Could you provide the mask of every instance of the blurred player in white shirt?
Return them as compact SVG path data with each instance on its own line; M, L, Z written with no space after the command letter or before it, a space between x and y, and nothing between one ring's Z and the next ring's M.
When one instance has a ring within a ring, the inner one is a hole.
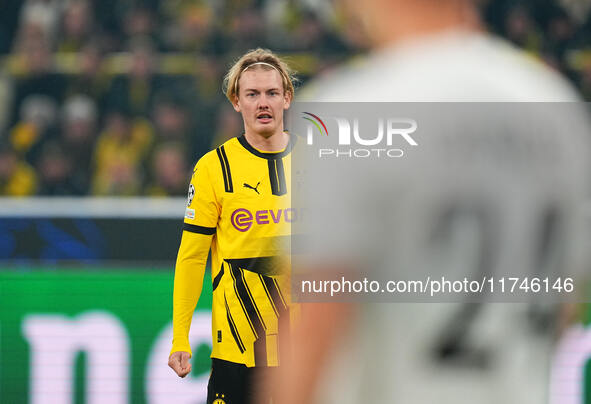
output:
M280 404L301 403L496 403L535 404L548 402L549 367L553 338L550 330L540 331L530 320L530 304L407 303L358 305L329 303L303 305L301 334L292 339L300 344L276 387L283 395ZM362 63L346 66L301 90L305 101L347 102L578 102L577 92L556 73L504 41L485 32L474 0L341 0L350 22L367 40L373 50ZM564 243L576 240L575 230L568 227L577 220L570 208L580 203L591 181L584 169L589 160L588 140L564 131L557 132L548 147L567 158L545 161L543 148L530 154L501 157L488 152L486 142L474 146L492 161L490 168L470 161L450 168L437 155L437 146L433 146L429 155L406 162L408 170L430 170L437 183L395 172L369 172L362 192L344 181L354 181L344 173L336 173L334 181L343 181L342 192L318 195L321 186L308 177L310 190L325 207L337 206L330 217L352 217L349 229L327 241L328 233L313 236L312 243L323 240L322 265L328 262L331 267L318 270L356 271L348 254L363 254L365 222L383 212L369 211L357 218L355 210L368 202L367 196L390 205L399 227L389 227L383 238L399 241L408 248L392 245L382 261L409 266L423 264L429 247L417 244L438 224L430 222L436 210L455 196L459 202L473 198L486 198L495 211L501 234L506 237L496 253L499 262L520 261L535 241L518 237L514 230L520 231L518 218L552 203L562 213L574 216L565 218ZM473 255L469 226L457 234L456 254ZM534 141L535 132L512 132L517 141ZM521 161L530 168L511 177L511 167ZM539 117L541 124L557 125L557 119L549 115ZM516 193L510 191L531 180L531 185ZM395 189L403 187L406 191L406 200ZM425 203L412 203L412 195ZM350 236L358 230L358 238Z

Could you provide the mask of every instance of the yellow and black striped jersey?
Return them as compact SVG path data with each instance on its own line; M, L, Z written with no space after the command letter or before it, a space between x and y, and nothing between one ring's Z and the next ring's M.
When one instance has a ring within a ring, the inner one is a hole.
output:
M291 153L296 137L291 135L288 146L281 152L261 152L250 145L243 135L232 139L202 157L196 165L189 188L188 203L185 214L183 233L176 264L173 318L174 337L172 351L190 351L188 335L192 314L201 290L207 253L211 247L213 288L212 321L213 357L250 366L277 366L279 360L277 350L279 316L289 316L289 273L283 243L290 233L290 223L297 219L297 211L290 207L289 187L290 183Z

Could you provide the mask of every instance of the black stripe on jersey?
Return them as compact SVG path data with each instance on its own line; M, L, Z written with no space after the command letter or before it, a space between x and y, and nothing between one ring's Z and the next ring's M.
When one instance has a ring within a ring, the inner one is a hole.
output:
M255 362L255 366L267 366L266 337L266 326L255 303L244 277L243 270L230 265L230 270L232 273L235 280L235 285L239 299L242 302L245 313L248 320L255 332L256 338L254 344Z
M200 226L186 223L184 223L183 226L183 230L195 233L207 235L212 235L216 233L216 228Z
M225 147L222 145L216 149L217 154L221 165L224 182L225 187L225 191L230 193L233 192L233 185L230 167L227 156L225 152Z
M281 196L287 193L287 189L285 181L285 175L284 170L283 163L281 159L269 159L268 164L269 176L273 195Z
M220 146L221 154L223 158L225 165L228 178L229 187L229 191L227 192L233 192L233 184L232 177L230 169L229 161L226 154L224 145Z
M272 275L280 273L280 269L276 261L277 257L271 256L266 257L262 257L239 259L226 259L225 261L237 268L241 268L258 274L267 275Z
M223 177L225 189L226 192L228 192L229 185L227 176L226 169L221 152L220 153L220 148L217 148L216 151L221 166Z
M230 263L230 270L229 272L232 277L233 281L234 290L237 298L243 310L248 322L255 337L256 338L258 338L258 335L249 316L244 302L241 297L241 296L238 291L237 283L238 283L237 279L235 275L234 269Z
M284 297L280 289L276 279L271 278L275 286L277 294L281 300L283 306L287 309L287 307L288 307Z
M213 280L212 285L212 290L215 291L220 282L224 272L224 267L222 263L220 270L216 276Z
M291 134L290 136L288 144L284 150L280 152L262 152L258 150L249 144L245 137L245 135L241 135L238 139L239 143L247 150L251 153L258 157L266 159L276 159L281 158L288 155L291 151L295 145L297 140L297 136Z
M276 166L276 171L278 179L279 185L279 195L282 195L287 193L287 188L286 184L284 168L283 161L282 159L277 159L275 160Z
M265 279L269 277L258 274L266 294L269 299L269 300L274 311L276 316L279 318L279 312L276 303L271 296L271 295L267 287Z
M273 195L277 195L278 189L279 187L276 172L275 160L269 158L268 163L268 170L272 193Z
M248 302L252 303L252 308L250 311L251 316L253 312L252 310L253 308L256 315L256 319L257 320L253 320L253 324L256 326L259 321L265 331L267 327L257 306L244 276L244 270L238 267L238 273L240 277L241 282L248 296ZM247 308L248 310L248 303L246 304ZM252 318L255 318L253 315ZM240 291L240 285L239 288Z
M275 279L265 276L261 276L261 280L274 307L276 307L276 312L281 315L288 310L288 308L277 283Z
M245 348L241 338L238 332L235 324L230 312L225 293L224 295L224 299L227 315L228 325L229 323L231 333L241 353L245 353Z

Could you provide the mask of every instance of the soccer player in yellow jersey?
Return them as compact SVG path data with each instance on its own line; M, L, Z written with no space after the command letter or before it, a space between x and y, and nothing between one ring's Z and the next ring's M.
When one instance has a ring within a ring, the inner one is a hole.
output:
M192 316L201 291L207 257L210 249L212 254L213 301L212 306L212 371L208 386L207 403L230 404L252 402L253 385L263 370L267 373L279 364L278 346L279 318L289 318L287 277L278 258L283 255L281 239L289 236L289 223L297 219L297 212L290 208L289 190L291 161L289 156L296 139L284 130L283 117L294 95L293 73L285 63L268 50L256 49L245 54L230 69L224 80L225 93L236 111L241 113L244 124L244 134L230 140L203 156L196 165L191 179L182 238L176 262L173 307L173 343L168 365L182 378L192 370L189 361L191 354L188 336ZM290 322L281 320L281 328Z

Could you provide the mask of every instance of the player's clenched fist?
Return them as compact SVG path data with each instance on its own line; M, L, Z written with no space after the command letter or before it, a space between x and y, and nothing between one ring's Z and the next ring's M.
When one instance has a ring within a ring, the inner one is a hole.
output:
M191 356L188 352L182 351L178 351L173 353L169 357L168 364L170 368L174 370L178 376L183 378L190 373L192 368L189 360Z

